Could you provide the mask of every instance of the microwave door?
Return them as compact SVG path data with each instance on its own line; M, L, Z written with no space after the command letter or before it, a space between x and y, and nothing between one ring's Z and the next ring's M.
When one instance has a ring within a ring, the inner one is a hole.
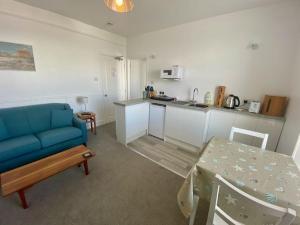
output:
M164 74L168 76L172 76L172 70L164 70Z

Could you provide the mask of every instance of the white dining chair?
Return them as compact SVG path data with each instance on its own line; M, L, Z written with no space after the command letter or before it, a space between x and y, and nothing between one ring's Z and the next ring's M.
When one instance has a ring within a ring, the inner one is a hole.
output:
M293 152L292 157L294 161L300 170L300 136L299 134L298 139Z
M262 139L263 139L261 147L261 149L265 150L266 148L269 135L270 134L265 133L261 133L249 130L239 128L235 127L232 127L229 139L230 141L234 141L233 140L235 133L238 133L250 136L256 137Z
M292 209L280 207L263 201L252 196L244 192L233 185L217 174L215 177L212 195L210 205L208 217L206 225L243 225L243 223L234 219L228 214L221 209L218 205L218 200L219 196L220 188L224 191L228 191L235 194L240 200L249 205L255 206L260 213L278 218L276 225L290 225L295 219L296 215L296 211Z

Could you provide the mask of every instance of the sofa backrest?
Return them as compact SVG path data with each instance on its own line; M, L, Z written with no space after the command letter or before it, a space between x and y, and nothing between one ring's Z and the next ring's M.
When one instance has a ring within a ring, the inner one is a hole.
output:
M27 106L10 108L0 109L0 117L4 122L10 138L15 137L21 136L29 134L36 133L48 130L51 128L51 113L53 109L70 109L70 106L68 104L54 103L49 104L33 105Z

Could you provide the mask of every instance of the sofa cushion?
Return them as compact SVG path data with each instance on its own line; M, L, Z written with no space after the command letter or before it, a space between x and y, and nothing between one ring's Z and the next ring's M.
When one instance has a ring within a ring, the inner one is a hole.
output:
M2 118L0 118L0 141L2 141L10 137L9 136L9 135L6 127L4 122Z
M0 114L2 114L1 117L5 123L7 130L11 138L12 137L18 137L32 134L32 131L25 112L20 109L16 109L15 111L5 111Z
M63 127L72 126L73 115L73 111L71 110L52 110L51 125L52 128L59 128Z
M0 142L0 162L18 157L22 155L30 153L41 149L41 145L38 139L33 135L25 135L27 136L16 137L18 138L13 138Z
M51 118L52 110L64 110L71 109L68 104L56 103L46 104L25 106L10 108L0 108L0 116L3 120L5 124L10 138L22 136L37 133L51 129Z
M73 127L65 127L63 128L58 128L46 131L36 134L36 135L40 141L43 148L46 148L59 143L67 141L71 139L74 139L79 137L82 136L82 132L80 129Z
M26 110L26 114L32 131L34 133L36 133L44 131L51 129L51 113L52 109L48 109L44 106L36 106L36 107Z

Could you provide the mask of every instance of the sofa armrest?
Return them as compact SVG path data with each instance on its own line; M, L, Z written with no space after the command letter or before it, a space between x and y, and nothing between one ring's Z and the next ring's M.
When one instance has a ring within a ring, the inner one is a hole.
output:
M87 131L86 122L83 120L82 120L75 115L74 114L73 121L73 126L78 128L82 131L84 142L85 145L87 142Z

